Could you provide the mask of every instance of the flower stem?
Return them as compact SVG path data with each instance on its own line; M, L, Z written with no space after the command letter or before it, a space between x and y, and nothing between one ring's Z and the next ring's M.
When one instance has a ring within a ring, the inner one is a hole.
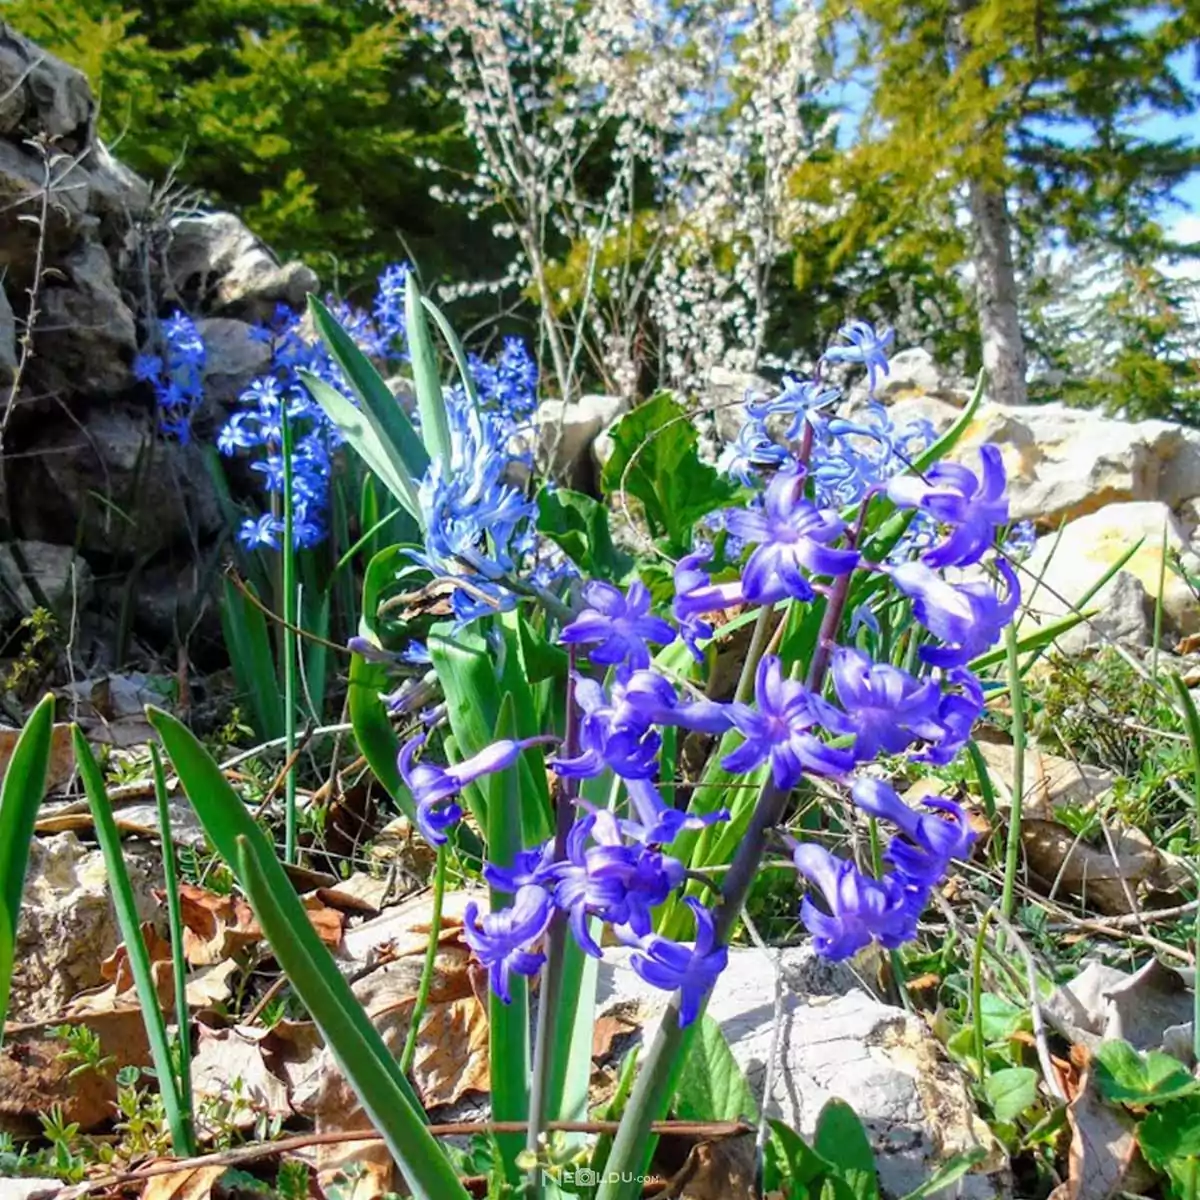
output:
M432 983L440 937L447 862L447 842L438 846L433 885L432 909L428 943L417 995L413 1007L410 1023L400 1061L401 1070L406 1075L410 1074L415 1056L419 1026L427 1005Z
M294 766L296 739L296 635L297 615L292 444L292 433L285 399L280 404L281 452L283 463L283 517L284 525L282 550L283 630L283 655L285 738L285 760L288 765L285 776L285 862L296 863L298 826L296 773Z
M735 702L746 703L753 697L756 670L770 639L771 629L771 620L774 610L774 604L767 604L760 608L744 663L735 692Z
M636 1177L643 1173L652 1151L651 1123L665 1113L670 1103L695 1026L679 1028L680 994L676 992L669 1002L653 1042L645 1058L610 1151L605 1178L595 1200L630 1200L641 1193ZM721 901L714 914L714 945L727 945L765 852L768 831L781 820L789 793L767 781L721 888Z
M527 1149L536 1155L544 1126L550 1115L547 1111L555 1046L553 1026L558 1016L567 933L567 913L557 908L546 932L546 959L542 970L534 1048L530 1097ZM554 862L565 859L567 838L574 820L576 808L577 780L560 777L560 793L556 813ZM568 663L564 757L571 758L579 752L580 714L575 699L575 653L573 647L568 650ZM529 1176L530 1194L539 1195L538 1171L534 1167Z
M1014 904L1015 881L1020 857L1022 809L1024 782L1025 750L1025 721L1023 684L1021 676L1016 627L1010 623L1005 631L1005 638L1010 701L1012 710L1013 762L1010 816L1000 909L1000 915L1006 920L1011 920ZM1003 949L1002 934L998 941L998 949Z

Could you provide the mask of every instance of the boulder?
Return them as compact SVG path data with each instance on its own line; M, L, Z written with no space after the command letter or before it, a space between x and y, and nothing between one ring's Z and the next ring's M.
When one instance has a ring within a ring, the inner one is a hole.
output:
M315 272L300 262L280 264L266 246L233 214L220 212L179 218L172 222L167 257L168 288L191 308L206 307L213 311L262 319L269 316L274 304L280 301L298 309L304 306L307 295L319 286Z
M15 528L23 538L54 542L75 540L83 551L124 559L152 555L192 536L210 535L221 527L222 517L200 447L168 441L157 434L154 414L123 407L95 408L80 427L51 425L11 467L10 497Z
M13 311L4 289L0 286L0 384L6 384L10 382L18 360L16 337L16 325Z
M1007 1159L974 1105L966 1076L949 1059L920 1018L879 1002L860 988L846 965L827 964L806 947L780 951L783 988L778 1039L773 1038L776 1008L774 956L755 949L734 949L707 1008L723 1033L756 1098L761 1101L773 1048L776 1055L770 1095L765 1098L765 1111L811 1138L820 1109L833 1097L849 1102L863 1122L872 1141L884 1197L902 1197L924 1182L941 1161L969 1148L984 1147L988 1157L961 1181L960 1196L993 1197L1007 1193ZM599 1017L618 1016L622 1023L644 1024L643 1040L649 1043L650 1027L667 1002L664 994L640 980L629 967L627 951L610 949L599 967Z
M962 408L969 396L972 385L957 374L939 366L929 351L918 346L899 351L890 358L888 374L878 378L874 398L888 405L910 397L929 397L946 403L956 408ZM869 399L868 381L858 368L855 382L849 390L848 399L851 405L859 405Z
M0 545L0 612L7 610L7 618L30 615L34 608L44 604L64 618L87 605L93 591L93 574L86 561L77 555L73 548L36 541L22 541Z
M746 400L748 396L771 395L778 391L778 387L762 377L752 373L731 370L722 366L715 366L709 371L707 392L700 400L699 407L711 413L719 440L725 443L733 442L747 419Z
M538 435L539 459L553 475L576 487L586 486L591 470L591 448L597 437L628 409L628 401L620 397L601 395L585 395L575 402L567 403L557 399L546 400L539 405L535 419Z
M269 345L251 336L252 326L235 318L215 317L196 320L196 327L206 347L206 361L203 373L205 400L223 408L233 404L251 381L269 368L271 360L271 349Z
M1113 503L1070 522L1062 531L1042 535L1024 566L1024 601L1031 609L1021 622L1021 634L1077 609L1084 595L1134 543L1143 543L1128 562L1084 607L1099 610L1094 618L1059 637L1058 646L1065 653L1077 653L1109 641L1145 646L1150 643L1161 575L1165 628L1179 635L1200 630L1200 607L1187 584L1162 564L1164 544L1179 555L1186 570L1200 574L1200 560L1190 549L1181 526L1166 503L1155 501Z
M85 149L91 141L95 106L87 80L83 73L37 46L6 23L0 22L0 121L0 133L17 137L42 133L54 138L58 149L67 154L75 154Z
M25 147L0 139L0 266L20 276L20 287L28 287L40 237L39 226L47 174L47 163L40 155ZM47 261L53 266L57 256L67 247L85 222L90 200L89 178L85 169L75 161L59 155L50 165L50 194L45 214L45 245ZM33 216L37 221L21 219Z
M966 430L955 456L969 463L977 461L976 447L989 441L1001 446L1009 479L1012 519L1032 519L1046 529L1114 503L1133 501L1161 501L1172 509L1200 493L1200 431L1156 419L1128 423L1059 404L1015 407L991 404L983 405Z
M121 941L102 852L85 847L70 831L32 841L17 929L9 1019L17 1021L36 1021L54 1018L83 990L102 984L101 965ZM159 920L159 909L151 890L162 886L160 856L146 844L139 849L126 845L125 858L141 920Z
M115 281L109 256L99 243L84 240L62 259L57 269L44 285L39 301L39 316L35 331L37 352L30 363L30 372L37 382L35 390L44 393L116 393L128 387L132 380L130 368L137 349L136 321Z

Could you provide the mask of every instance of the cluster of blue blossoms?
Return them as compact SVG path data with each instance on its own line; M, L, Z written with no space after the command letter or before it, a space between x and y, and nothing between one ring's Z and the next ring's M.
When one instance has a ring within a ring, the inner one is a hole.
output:
M437 574L465 574L476 595L457 600L467 617L497 610L495 581L470 566L470 555L461 554L484 527L501 539L501 559L510 567L534 554L533 507L505 480L519 456L507 448L531 422L536 405L537 367L520 338L509 337L491 362L472 354L468 360L479 401L479 413L460 386L447 390L446 399L455 445L455 466L451 471L431 471L420 489L427 527L432 531L428 552ZM311 548L325 540L333 457L344 441L301 382L301 372L310 372L349 398L352 390L321 340L314 336L304 315L281 303L269 322L253 327L249 336L270 346L270 367L240 394L239 406L218 432L217 447L227 458L246 453L269 501L269 511L243 521L237 537L245 549L278 549L284 530L281 499L284 487L281 420L285 412L291 429L294 541L297 548ZM190 439L192 418L203 398L204 343L191 319L179 311L161 325L164 355L138 357L136 373L155 388L162 432L184 443ZM381 273L370 313L330 298L329 309L366 355L378 362L407 362L405 296L409 265L396 263Z
M735 775L765 770L773 787L786 795L808 775L844 782L854 808L896 830L881 854L887 872L876 878L815 842L786 840L796 872L811 886L800 913L821 954L844 959L873 941L892 948L915 936L919 917L952 860L967 854L973 837L961 808L947 800L929 799L912 808L886 782L857 772L886 755L908 754L920 761L947 763L960 751L983 707L982 688L966 664L997 640L1019 603L1018 579L1002 556L990 574L979 566L1008 522L1004 469L996 447L983 446L979 474L961 465L939 464L920 476L883 470L861 495L865 504L877 493L926 522L935 535L903 559L874 564L860 556L854 531L829 503L830 492L808 486L821 470L816 427L799 457L780 454L755 466L775 468L757 505L723 513L724 527L749 551L736 579L715 583L706 568L713 550L703 547L676 564L671 621L652 612L650 594L640 581L623 591L599 580L582 586L583 607L558 635L574 654L588 653L593 670L573 675L571 749L551 761L552 769L567 782L611 772L621 781L628 802L613 810L574 799L575 817L561 854L552 840L521 854L512 866L486 865L484 876L495 889L514 896L511 907L484 915L468 907L464 933L500 998L509 999L512 974L533 975L545 961L541 945L555 911L563 913L579 946L598 957L597 920L633 951L630 964L649 984L680 993L680 1023L692 1022L727 959L708 907L687 896L696 925L695 943L677 943L654 932L651 913L686 882L685 866L668 851L679 833L730 820L728 810L705 811L698 798L687 812L665 802L658 787L663 728L742 738L721 765ZM924 632L915 673L871 658L855 645L827 646L829 689L822 670L807 684L788 677L779 658L766 653L757 665L752 702L724 703L689 694L653 667L652 648L681 638L698 657L714 632L710 619L724 610L827 597L832 608L855 571L882 572L911 604L913 616ZM457 797L468 783L512 765L530 741L503 740L448 768L419 758L423 735L404 746L399 763L426 838L440 844L464 814ZM887 340L856 324L845 331L849 344L827 354L885 372ZM810 385L786 389L798 402L774 400L768 415L794 418L790 436L816 420Z

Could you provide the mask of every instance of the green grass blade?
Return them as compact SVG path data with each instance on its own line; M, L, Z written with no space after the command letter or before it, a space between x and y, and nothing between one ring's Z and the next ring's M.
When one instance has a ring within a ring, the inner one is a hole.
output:
M401 405L377 370L343 327L315 296L309 296L309 308L316 329L330 353L341 369L364 411L369 414L373 425L408 475L417 480L423 477L430 461L429 453Z
M282 639L284 693L285 755L285 862L297 862L298 815L295 753L297 730L297 597L296 552L294 537L294 518L292 430L285 403L280 408L281 430L281 455L283 462L283 539L281 547L283 628Z
M311 396L367 466L419 524L421 518L416 479L393 449L389 447L385 436L367 410L358 408L348 399L324 381L305 371L299 371L301 379Z
M234 865L260 925L290 983L309 1012L375 1128L383 1138L417 1200L467 1200L468 1194L411 1100L409 1086L311 926L285 878L282 891L274 875L281 872L259 830L256 837L236 835ZM302 914L298 920L292 910L293 901Z
M513 975L510 986L511 1002L506 1005L489 989L490 1068L492 1118L497 1121L527 1121L529 1114L530 1051L528 983L524 976ZM520 775L513 767L490 777L486 830L489 861L501 867L511 867L522 849ZM515 1163L525 1144L524 1134L496 1134L507 1179L516 1187L523 1175ZM510 693L502 699L500 714L494 733L495 740L518 737L514 702ZM512 903L512 895L492 889L490 895L491 911L496 912Z
M1182 714L1191 750L1194 778L1195 813L1194 822L1196 837L1200 840L1200 714L1187 686L1178 674L1172 672L1170 679L1178 701L1178 706Z
M228 864L235 867L238 861L238 839L249 841L279 908L292 927L294 936L309 959L336 977L329 982L347 1011L358 1037L366 1039L385 1062L409 1108L423 1118L423 1111L413 1090L396 1065L319 938L281 865L276 861L272 844L250 815L216 763L188 729L173 716L148 705L147 717L162 741L194 809L215 849Z
M154 786L164 866L164 882L171 947L176 1020L178 1028L179 1054L178 1093L181 1101L182 1117L190 1137L194 1137L194 1116L192 1107L190 1024L186 993L186 964L184 954L184 927L176 867L175 850L170 822L169 796L158 745L152 742L150 746Z
M452 443L435 350L415 274L410 272L406 281L405 306L406 330L423 439L430 458L449 468L451 460Z
M0 899L0 1044L2 1044L3 1026L7 1015L14 961L14 933L15 923L11 918L5 903Z
M163 1013L160 1006L133 892L123 857L120 839L101 773L85 737L78 726L71 726L75 755L104 859L115 910L133 976L175 1154L188 1158L197 1152L187 1115L191 1107L182 1102L176 1077Z

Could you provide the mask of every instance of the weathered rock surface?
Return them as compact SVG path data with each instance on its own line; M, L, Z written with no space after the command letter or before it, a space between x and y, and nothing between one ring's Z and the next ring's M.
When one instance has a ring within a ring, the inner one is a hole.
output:
M93 592L93 574L86 561L75 553L74 548L34 541L0 544L0 612L8 618L27 615L44 603L61 616L69 616L72 610L79 610L86 606Z
M72 832L32 841L16 938L10 1020L45 1021L62 1012L65 1006L83 990L102 984L101 963L115 950L121 940L101 851L85 847ZM126 846L126 862L142 920L158 919L158 908L150 889L163 886L156 851Z
M931 353L922 347L910 347L898 351L890 357L888 374L877 377L874 398L888 404L897 404L903 400L924 397L943 402L960 409L970 395L971 383L937 365ZM868 399L867 380L860 377L848 392L848 400L853 404L861 404Z
M982 406L965 433L957 455L970 461L978 445L991 441L1001 446L1008 475L1013 520L1031 518L1047 529L1112 504L1133 501L1160 501L1172 509L1200 493L1200 431L1158 420L1126 422L1057 404L1016 408L990 404Z
M199 319L195 324L207 350L203 375L205 398L210 405L223 406L231 405L255 377L267 370L272 359L269 345L251 336L252 326L234 318L212 317Z
M938 1163L958 1152L982 1145L989 1157L963 1181L961 1196L984 1198L1007 1193L1006 1159L971 1100L964 1075L950 1061L919 1018L883 1004L862 991L847 968L822 962L808 948L782 951L784 985L776 1061L766 1110L810 1137L823 1104L836 1096L852 1105L871 1135L885 1197L901 1197L926 1180ZM735 950L728 969L720 976L707 1011L718 1022L755 1095L762 1096L770 1060L775 1009L775 973L771 957L757 950ZM629 967L622 951L607 951L600 969L599 1011L647 1021L662 1010L664 995L641 981Z
M577 487L586 485L591 471L589 451L601 432L618 419L628 409L628 401L620 397L596 394L583 396L578 401L567 403L557 399L546 400L539 405L535 420L538 435L539 461L554 475Z
M1128 550L1140 541L1141 545L1119 572L1083 607L1098 610L1090 621L1075 627L1058 639L1060 650L1075 654L1108 641L1137 645L1149 644L1161 578L1164 625L1168 631L1183 634L1200 629L1200 607L1187 584L1168 568L1163 570L1164 536L1167 554L1176 553L1187 571L1200 572L1200 560L1191 549L1180 524L1165 502L1146 501L1111 504L1068 523L1061 533L1049 533L1040 538L1025 566L1027 616L1021 625L1024 634L1079 607L1083 597Z

